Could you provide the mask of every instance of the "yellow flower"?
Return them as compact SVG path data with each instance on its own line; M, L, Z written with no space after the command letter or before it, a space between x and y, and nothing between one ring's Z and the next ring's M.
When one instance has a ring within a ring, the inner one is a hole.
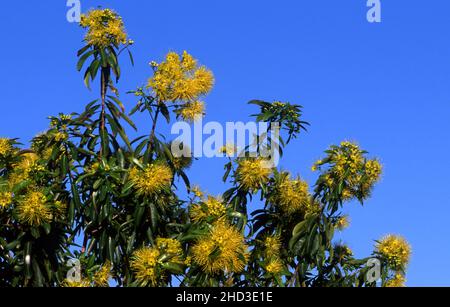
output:
M235 227L222 220L220 220L214 224L209 233L200 239L198 241L192 248L192 257L195 262L202 267L203 271L212 274L223 272L229 273L234 272L241 272L246 266L248 258L248 249L243 236Z
M239 184L245 189L251 191L255 191L259 189L261 184L267 183L272 172L272 168L269 167L267 161L261 158L246 158L238 162L238 167L236 171L236 179Z
M131 262L131 269L135 272L135 276L138 282L142 284L149 284L152 286L156 286L159 279L157 266L160 255L159 249L154 247L144 247L134 252L132 261Z
M271 274L276 275L281 273L284 267L284 266L281 260L277 258L275 258L270 261L265 268L267 272L267 273Z
M317 201L315 201L311 198L309 202L307 204L305 211L305 216L314 215L320 213L322 209L322 205Z
M405 287L406 279L403 274L397 273L396 273L394 277L388 280L384 286L385 287L391 287L396 288Z
M85 36L85 39L88 44L100 48L104 48L110 46L111 44L116 46L127 43L127 36L122 19L117 13L109 9L96 9L88 12L88 14L83 14L81 17L80 25L88 30Z
M322 178L326 186L331 190L335 189L339 182L344 182L344 189L342 190L341 199L347 201L357 196L360 201L368 198L376 182L379 181L382 171L382 166L378 160L366 160L364 151L360 149L358 145L354 143L345 141L338 146L333 146L329 149L327 158L324 160L320 160L315 164L314 169L318 169L325 165L327 165L322 174Z
M357 173L361 168L363 164L364 160L363 155L363 151L355 143L347 142L342 142L340 147L334 149L331 154L330 159L334 164L332 171L338 178L342 178L347 173L353 175Z
M158 238L156 241L156 245L160 251L161 254L165 254L170 257L170 261L172 262L183 263L184 261L182 260L183 256L183 251L181 243L178 240L169 238Z
M344 230L350 226L350 222L348 216L341 216L336 222L335 227L340 230Z
M275 101L273 104L274 107L278 108L282 108L286 106L286 103L281 102L279 101Z
M353 198L353 194L352 191L346 188L344 188L342 192L342 199L345 200L351 200Z
M207 67L202 66L197 69L194 73L195 86L197 91L196 96L205 95L210 92L214 84L214 77L211 71L206 68Z
M194 186L193 188L192 186L191 193L193 193L195 197L202 198L204 195L204 193L202 192L200 187L198 186Z
M47 199L43 193L39 191L33 191L28 193L25 197L19 204L17 208L17 214L20 222L27 225L32 226L39 226L45 223L51 222L52 216L51 211L46 203Z
M144 247L134 252L131 263L131 268L135 273L136 280L142 285L157 286L159 281L161 281L164 277L164 269L162 265L167 262L182 264L185 264L184 255L181 244L178 240L169 238L157 238L153 247Z
M87 288L91 287L91 285L90 281L84 278L82 278L78 281L77 281L66 279L62 284L63 287L74 288Z
M194 101L196 102L188 103L185 105L180 109L179 114L184 121L189 122L195 122L200 120L204 115L205 110L205 106L203 102L199 101Z
M196 60L185 51L181 58L177 53L173 52L168 53L165 61L157 65L151 65L155 70L154 76L148 81L148 88L152 88L154 92L160 101L179 101L190 103L197 101L200 96L205 95L212 90L214 79L212 72L203 66L199 67ZM197 115L199 114L200 104L197 104L195 110Z
M313 165L312 168L311 168L313 172L317 171L323 163L323 161L321 160L316 161Z
M329 173L325 173L327 174L323 175L323 180L324 178L325 183L328 188L332 188L334 184L334 180L333 179Z
M374 183L378 181L379 181L382 171L382 167L381 163L377 160L370 160L366 162L365 167L365 173L370 183Z
M144 170L138 170L137 168L133 168L130 172L129 176L132 183L134 183L136 189L138 194L146 196L153 196L165 190L170 189L173 178L173 174L171 170L168 166L161 164L157 163L148 165Z
M403 268L408 264L410 257L411 252L411 248L407 241L403 237L392 235L387 235L378 243L376 247L379 254L386 258L389 264L395 268Z
M12 203L13 199L13 195L12 193L7 191L2 191L4 192L0 192L0 210L7 208Z
M226 211L226 207L220 199L212 197L213 196L209 196L203 203L199 204L194 204L190 209L190 216L193 222L198 222L203 221L211 217L212 218L217 219L225 215Z
M54 212L57 217L62 218L64 217L67 211L67 204L61 201L55 201L53 207Z
M188 72L193 70L196 69L197 65L197 60L191 55L186 51L184 51L182 57L181 66L183 70Z
M334 246L335 254L341 259L346 258L344 257L349 257L353 255L353 252L350 247L349 247L345 244L339 243Z
M111 273L112 267L111 263L108 260L101 268L101 269L96 272L93 277L93 281L96 286L99 287L108 287L109 285L109 281L111 277Z
M264 241L265 253L268 258L277 257L281 256L280 255L281 248L282 244L279 236L267 236Z
M67 133L63 132L58 132L54 135L55 141L60 142L65 141L69 138L68 137Z
M39 165L37 161L38 161L39 157L34 153L26 153L21 156L20 162L14 165L13 172L9 176L9 181L11 188L18 184L29 179L32 172L41 171L45 170L44 166Z
M271 200L274 205L280 208L282 212L288 215L300 212L306 212L306 210L310 201L309 188L307 182L303 181L299 178L295 180L291 180L289 174L282 179L277 188L275 195L271 197Z
M8 155L12 150L13 149L11 143L10 139L4 138L0 138L0 157Z
M235 144L229 143L227 143L227 144L221 147L219 151L220 153L224 154L228 157L234 157L237 153L238 149Z
M190 256L186 257L186 258L184 262L184 265L189 267L190 265L191 267L192 262L192 258L193 257Z
M173 142L168 146L173 149L172 152L173 156L172 161L175 170L184 170L190 168L192 165L193 160L192 156L192 152L191 148L183 143L175 142Z

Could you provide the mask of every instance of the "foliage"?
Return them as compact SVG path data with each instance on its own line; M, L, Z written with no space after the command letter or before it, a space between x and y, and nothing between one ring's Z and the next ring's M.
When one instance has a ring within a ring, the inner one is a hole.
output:
M30 149L24 149L17 139L0 138L0 286L108 286L112 281L119 286L281 286L376 286L365 278L370 268L366 265L369 258L376 257L382 262L382 285L402 285L410 251L409 245L400 237L390 236L378 242L374 254L365 259L356 259L348 247L333 240L335 232L348 226L348 220L342 213L345 205L351 200L366 201L381 175L381 164L353 143L345 142L326 151L326 156L312 167L320 174L312 192L304 180L285 171L267 167L263 158L255 157L248 147L238 158L229 158L223 179L231 187L219 197L204 194L200 188L191 186L186 171L193 164L190 157L178 158L171 153L171 144L156 132L162 115L169 124L174 117L193 122L204 115L204 104L199 100L212 89L214 78L211 72L186 52L180 55L171 51L161 63L151 62L153 73L146 86L131 92L139 101L128 114L115 86L121 75L119 59L124 50L133 62L122 19L114 11L108 9L91 11L82 18L81 26L86 29L85 46L79 52L78 71L87 66L83 78L87 87L100 76L100 97L86 105L82 113L62 114L50 118L50 129L32 139ZM283 132L279 140L281 153L291 141L299 136L308 124L303 120L302 106L279 102L272 103L257 100L249 102L259 108L255 121L280 124ZM126 129L138 130L132 119L137 112L148 114L152 123L150 133L131 140ZM71 267L66 262L74 257L80 261L82 278L78 282L66 278ZM229 155L235 150L228 147L223 150ZM260 207L249 213L250 205ZM184 187L189 195L182 199Z

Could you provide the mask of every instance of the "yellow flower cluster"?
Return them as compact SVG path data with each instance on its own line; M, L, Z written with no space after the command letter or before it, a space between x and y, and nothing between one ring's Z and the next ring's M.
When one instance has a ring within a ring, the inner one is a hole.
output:
M280 237L277 235L273 236L267 236L264 240L264 249L265 257L264 257L267 262L265 269L267 273L275 275L280 274L284 268L283 260L282 262L281 257L281 249L282 245Z
M193 188L192 186L191 193L196 197L201 198L205 195L204 194L200 187L198 186L194 186Z
M214 274L222 272L230 273L233 272L241 272L246 266L248 259L248 249L243 236L237 229L225 221L221 220L214 224L209 233L200 239L198 241L192 248L192 256L194 261L201 266L204 271L210 274Z
M284 268L284 266L282 262L279 258L275 258L271 260L268 263L265 268L267 273L271 274L276 275L280 274L283 270Z
M285 175L281 180L277 188L275 194L271 198L271 202L276 206L281 209L282 212L288 215L300 212L305 213L307 210L310 203L311 199L309 192L309 188L307 183L299 178L295 180L291 180L289 175Z
M326 164L330 167L324 170L322 176L322 180L329 189L336 187L342 180L345 184L341 195L343 200L349 200L356 196L363 199L367 198L376 182L380 179L382 171L382 166L378 160L366 160L364 156L365 152L358 147L355 143L347 142L343 142L338 146L332 146L328 153L327 159L318 160L312 167L313 171L321 170Z
M183 250L180 242L177 240L169 238L158 238L156 241L156 245L159 250L161 254L167 255L170 259L171 262L178 263L183 263L184 261L182 259L183 254Z
M51 211L47 204L47 198L42 192L38 191L32 191L28 192L24 199L20 201L17 210L17 215L20 222L27 225L32 226L40 226L45 223L49 223L51 221L52 217Z
M173 174L170 168L163 164L156 163L148 165L144 170L140 170L136 168L131 169L129 176L131 181L134 185L138 193L138 194L146 196L153 196L165 190L170 189L171 184L173 179Z
M183 253L180 242L174 239L157 238L155 247L144 247L134 252L132 261L131 262L131 268L135 273L136 279L139 283L152 286L156 286L163 276L164 270L161 266L165 260L166 261L184 263L182 259ZM167 257L164 261L163 255Z
M394 277L388 280L384 286L384 287L393 288L398 288L405 287L406 279L403 274L399 273L396 273Z
M171 52L167 54L165 61L154 67L155 71L154 75L148 82L148 87L152 88L159 100L164 102L175 101L190 103L197 101L200 96L205 95L211 91L214 83L214 77L211 71L203 66L199 66L197 62L191 55L185 51L181 57L176 52ZM199 105L197 105L195 111L199 111Z
M76 281L77 280L72 280L66 279L62 284L63 287L70 288L87 288L91 287L91 283L88 279L82 278L80 280Z
M226 212L226 208L221 199L210 196L205 200L201 203L192 205L189 212L191 219L195 222L199 222L204 221L209 218L218 219L224 216Z
M67 140L69 136L68 135L66 132L57 132L56 134L55 132L54 138L56 142L62 142Z
M8 155L12 151L13 147L12 147L10 139L4 138L0 138L0 157Z
M194 159L190 156L183 156L179 157L174 157L172 161L175 170L183 170L188 169L192 166L193 160Z
M30 174L34 172L38 172L46 170L43 166L38 163L39 156L34 153L26 153L21 156L20 162L15 165L13 171L9 176L9 182L12 187L18 184L23 181L30 179Z
M102 287L109 287L109 282L112 276L112 265L110 261L106 261L91 277L82 277L78 280L65 279L62 284L63 287L72 288L79 288Z
M388 235L379 242L376 247L379 254L386 258L386 259L391 266L396 269L399 268L404 268L408 264L410 257L411 252L411 248L407 241L403 237L392 235Z
M111 277L111 273L112 267L111 263L108 261L94 274L93 279L95 286L100 287L108 287L109 285L109 281Z
M157 266L160 255L160 253L158 249L154 247L145 247L136 251L133 255L133 259L131 262L131 269L135 272L135 276L138 282L153 285L151 286L156 286L158 281L158 270Z
M272 168L270 168L267 161L261 158L246 158L238 161L238 167L236 171L236 180L241 186L243 188L250 191L257 191L260 187L260 185L268 182L269 178L272 173Z
M127 36L122 19L117 13L109 9L96 9L88 12L88 14L82 14L80 24L84 28L88 30L84 38L89 45L99 48L105 48L111 45L111 44L116 46L127 43Z
M332 160L334 163L334 173L340 178L344 178L344 173L348 172L354 176L360 169L364 161L363 155L363 151L355 144L350 142L342 142L340 147L332 156Z
M204 116L205 110L205 105L203 102L199 101L195 101L186 104L180 109L179 114L184 121L189 122L194 122L198 121Z
M341 216L336 222L335 227L340 230L342 231L349 227L350 225L349 217L347 216Z
M382 166L378 160L370 160L366 162L364 167L365 171L365 175L368 177L368 181L370 182L374 182L378 181L382 173Z
M279 257L282 244L279 236L267 236L264 241L264 243L265 253L267 257Z
M345 244L341 243L339 243L334 246L334 252L340 259L344 259L344 258L353 256L353 252L349 246Z
M13 199L13 195L11 192L5 191L1 191L0 194L0 210L7 208L12 203Z
M286 105L287 104L279 101L275 101L273 104L274 107L279 108L284 108Z

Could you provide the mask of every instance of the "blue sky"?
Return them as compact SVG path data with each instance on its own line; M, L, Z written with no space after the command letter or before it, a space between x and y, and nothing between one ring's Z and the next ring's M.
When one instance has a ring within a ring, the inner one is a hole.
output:
M116 9L124 18L129 34L137 43L133 48L136 64L134 68L123 58L123 78L119 84L123 99L130 109L136 101L123 93L143 84L151 72L148 61L161 59L168 50L180 51L187 50L214 71L217 80L214 91L207 97L208 113L205 121L246 121L255 109L245 103L251 99L280 100L301 104L305 107L305 119L312 124L309 132L290 145L280 166L301 175L313 183L316 177L310 170L311 165L329 145L345 140L354 140L383 162L385 169L382 182L378 185L371 200L363 208L356 204L346 205L346 211L351 214L352 226L340 236L361 258L373 251L373 241L388 233L403 234L414 248L408 275L408 286L450 285L450 268L445 262L450 258L449 199L449 167L445 156L450 150L449 132L450 100L450 42L448 38L450 2L442 0L424 2L401 0L394 1L382 0L382 23L372 25L366 21L366 0L341 1L311 0L269 1L263 0L193 1L141 0L119 1L82 0L83 10L100 5ZM82 45L82 31L78 26L67 22L65 1L3 1L0 6L0 27L3 31L3 42L0 51L0 97L2 109L0 136L19 137L25 141L46 128L48 115L63 112L81 111L84 105L96 97L96 93L87 91L84 87L81 74L76 72L76 52ZM225 160L205 159L197 162L190 172L191 179L215 195L225 190L220 180ZM144 132L151 124L142 117L137 120Z

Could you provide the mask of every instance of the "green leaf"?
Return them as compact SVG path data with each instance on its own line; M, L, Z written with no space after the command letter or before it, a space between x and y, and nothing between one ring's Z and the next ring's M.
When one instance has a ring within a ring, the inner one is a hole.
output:
M184 273L184 266L178 263L175 263L170 262L166 263L163 263L162 266L164 269L174 274L180 275Z
M82 68L87 59L95 53L95 50L92 50L82 55L77 64L77 70L80 71L81 71Z
M127 48L127 50L131 63L133 67L134 65L134 59L132 54L130 50Z
M169 122L170 124L170 114L168 109L166 105L161 105L160 108L161 112L165 118L168 124Z
M136 229L138 228L141 223L143 215L145 211L145 206L146 205L142 204L138 206L137 207L134 214L135 228Z
M126 111L125 110L125 108L122 102L116 97L108 95L107 97L111 99L114 102L121 108L122 112Z
M78 57L79 57L86 51L91 47L91 45L87 45L85 46L79 50L78 49L77 56Z
M90 71L90 67L88 67L84 75L84 82L86 87L90 90L91 90L90 83L90 78L91 74Z
M38 262L33 259L32 264L34 275L34 286L37 287L42 287L43 285L43 278L41 270L39 267L39 266Z
M90 70L91 80L93 81L96 77L97 74L100 69L100 65L101 63L99 59L97 59L93 61L90 66Z
M150 213L152 229L154 232L157 228L159 223L159 214L156 207L154 203L150 203Z
M100 131L101 145L103 150L103 154L106 155L109 153L109 136L106 128L104 129L100 129Z

